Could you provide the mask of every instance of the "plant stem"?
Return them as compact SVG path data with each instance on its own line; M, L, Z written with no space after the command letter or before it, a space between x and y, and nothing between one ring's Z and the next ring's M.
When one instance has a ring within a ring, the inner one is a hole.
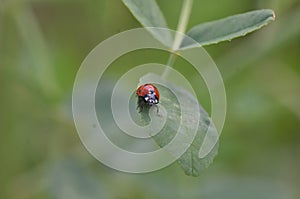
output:
M175 37L171 51L170 57L169 57L167 65L171 67L172 67L175 61L176 57L176 52L180 46L181 43L184 36L189 19L193 2L193 0L184 0L183 3L179 20ZM163 73L162 76L162 78L164 78L169 74L170 70L171 69L166 68Z

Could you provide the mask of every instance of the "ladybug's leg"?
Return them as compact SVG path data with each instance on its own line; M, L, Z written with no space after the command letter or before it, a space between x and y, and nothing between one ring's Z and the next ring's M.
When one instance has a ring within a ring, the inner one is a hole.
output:
M140 105L139 106L139 113L141 113L143 111L144 105L142 104Z
M157 115L159 112L159 108L157 104L153 104L153 105L157 110Z
M139 95L138 99L137 108L135 109L137 109L139 113L143 111L144 105L145 105L143 97L140 97Z
M136 109L138 112L139 113L140 113L142 108L141 107L140 105L137 105Z
M142 112L143 108L143 105L138 103L136 110L138 110L138 113Z

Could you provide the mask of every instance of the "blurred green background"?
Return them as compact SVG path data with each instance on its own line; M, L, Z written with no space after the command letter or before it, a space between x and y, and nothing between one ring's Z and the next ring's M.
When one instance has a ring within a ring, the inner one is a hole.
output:
M177 163L156 172L140 175L122 173L106 167L93 158L84 147L79 138L72 119L71 104L72 88L76 73L82 61L98 43L119 32L140 26L120 0L102 0L98 1L80 0L0 0L0 7L0 187L0 198L6 199L67 198L114 198L118 199L149 198L207 198L211 199L258 198L299 199L300 195L300 71L299 63L300 45L300 0L227 0L222 3L218 0L205 1L195 0L189 24L189 28L201 22L209 21L255 9L270 8L276 12L276 21L256 32L241 38L206 47L223 75L228 101L227 120L220 140L219 153L212 165L197 178L185 176ZM176 28L182 0L157 0L171 28ZM165 63L168 56L154 53L141 52L136 59L136 63L146 63L150 60ZM209 96L205 93L198 96L206 109L210 110ZM198 77L188 70L184 71L191 81L197 82ZM121 63L120 67L128 68L133 64L128 60ZM109 71L117 76L122 70Z

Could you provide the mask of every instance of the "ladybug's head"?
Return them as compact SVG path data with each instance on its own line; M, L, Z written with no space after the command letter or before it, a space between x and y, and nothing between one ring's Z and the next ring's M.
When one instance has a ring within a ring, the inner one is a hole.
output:
M151 90L143 97L146 103L149 104L158 104L159 101L157 96L155 92L153 91L155 90Z

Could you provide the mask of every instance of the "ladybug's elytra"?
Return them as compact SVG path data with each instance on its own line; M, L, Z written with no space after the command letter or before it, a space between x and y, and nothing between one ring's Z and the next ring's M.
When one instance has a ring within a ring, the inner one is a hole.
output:
M144 106L150 106L158 104L159 102L160 95L158 89L152 84L146 84L139 86L136 92L136 93L138 97L138 107L140 110L141 111L143 110Z

